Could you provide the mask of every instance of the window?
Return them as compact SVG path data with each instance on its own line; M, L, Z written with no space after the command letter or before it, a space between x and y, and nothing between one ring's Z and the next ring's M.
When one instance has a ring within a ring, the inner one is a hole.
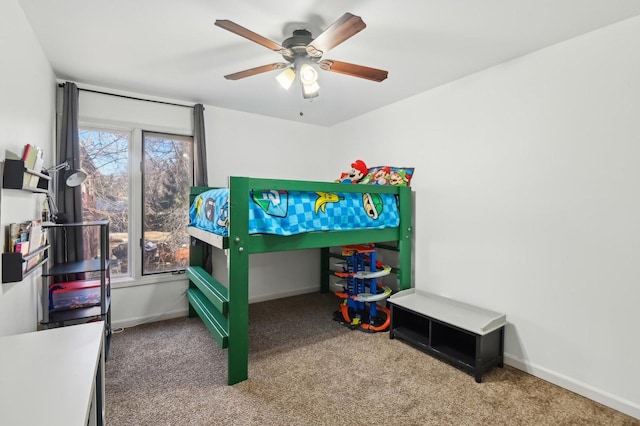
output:
M189 257L189 238L185 227L188 222L189 189L193 181L193 141L192 137L143 132L143 221L144 249L143 274L183 270L188 263Z
M187 234L189 189L193 180L193 137L150 132L135 132L110 129L80 128L81 166L89 175L83 186L83 220L110 220L110 236L109 247L111 252L112 276L134 276L134 271L141 271L142 275L181 271L188 263L188 246L189 238ZM134 158L141 159L141 167L134 166ZM91 242L85 239L88 250Z
M126 132L90 129L79 129L81 159L81 168L87 173L88 177L82 188L83 221L110 220L110 238L109 245L113 259L112 264L112 276L128 275L129 206L129 157L131 134ZM85 239L85 249L88 254L91 249L91 240Z

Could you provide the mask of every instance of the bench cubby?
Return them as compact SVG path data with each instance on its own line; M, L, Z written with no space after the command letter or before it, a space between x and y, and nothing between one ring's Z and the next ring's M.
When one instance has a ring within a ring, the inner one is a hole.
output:
M505 315L416 289L410 289L396 293L389 299L391 311L390 339L397 338L474 376L476 382L481 383L483 374L493 366L503 367Z

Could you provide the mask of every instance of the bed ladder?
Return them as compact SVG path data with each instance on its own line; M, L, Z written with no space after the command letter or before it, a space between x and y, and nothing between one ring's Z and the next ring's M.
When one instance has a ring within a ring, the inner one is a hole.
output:
M227 350L227 384L232 385L248 379L248 303L246 291L246 286L239 286L241 295L232 295L227 288L209 274L201 266L190 266L185 269L189 282L189 287L186 292L189 303L189 317L199 316L215 340L222 348ZM232 298L235 302L231 303Z
M186 268L186 274L190 282L190 286L187 290L187 297L189 301L189 317L193 317L197 314L202 320L205 325L219 345L225 350L228 346L228 340L229 336L228 327L228 291L222 284L208 274L202 267L196 266L190 266Z

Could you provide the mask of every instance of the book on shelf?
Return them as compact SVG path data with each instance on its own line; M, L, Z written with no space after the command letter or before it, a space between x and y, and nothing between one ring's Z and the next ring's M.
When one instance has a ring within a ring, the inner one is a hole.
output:
M12 223L8 225L7 240L5 251L8 252L15 252L16 246L19 243L28 241L29 229L31 225L31 221L27 222L17 223Z
M25 241L23 242L19 242L15 244L14 252L19 253L21 253L23 256L28 254L29 252L29 245L30 245L29 241Z
M36 155L37 155L36 151L36 147L30 144L26 144L23 152L22 159L26 168L31 168L28 166L32 165L31 166L35 165Z
M26 263L26 270L30 270L37 266L44 258L44 253L39 253L39 254L33 257L29 258L27 262L23 262Z
M35 163L32 169L34 171L40 173L42 169L44 161L44 152L41 148L37 148L37 154ZM37 188L40 180L40 177L36 175L31 175L29 187L33 188Z
M42 228L42 223L41 219L37 219L31 221L19 223L13 223L8 225L6 252L22 253L24 255L32 253L45 245L47 241L46 233Z
M22 160L24 163L25 168L31 170L39 172L42 167L43 163L43 150L34 145L30 144L26 144L24 150L22 157ZM26 173L24 174L23 181L23 187L37 187L37 185L40 177Z
M31 253L43 246L46 241L46 234L43 232L41 224L41 219L32 221L29 230L29 237L28 235L29 248L28 253Z

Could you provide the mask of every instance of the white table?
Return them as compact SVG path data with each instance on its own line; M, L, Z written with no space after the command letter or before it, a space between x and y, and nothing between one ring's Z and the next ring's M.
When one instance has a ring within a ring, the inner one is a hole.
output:
M104 322L94 322L10 336L0 337L0 424L10 426L30 425L65 426L77 426L91 424L104 425Z

